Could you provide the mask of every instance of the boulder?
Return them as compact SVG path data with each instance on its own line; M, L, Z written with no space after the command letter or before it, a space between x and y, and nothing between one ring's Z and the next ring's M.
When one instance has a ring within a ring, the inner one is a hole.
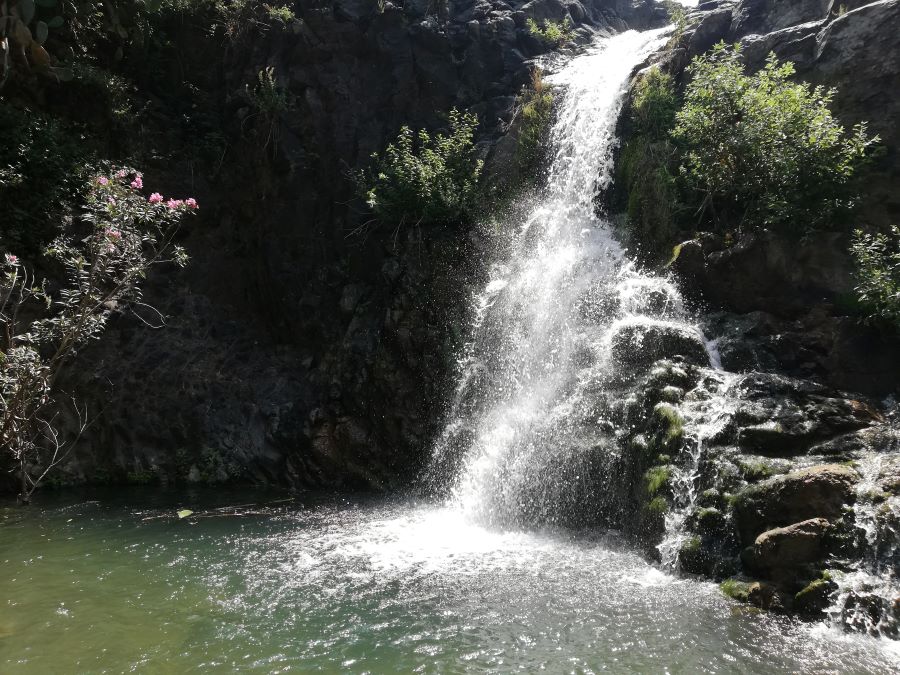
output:
M855 498L854 487L859 477L851 468L841 465L830 464L811 467L772 478L746 488L738 494L734 506L735 519L742 542L746 545L755 544L757 535L771 529L814 518L835 518L841 515L844 505L853 502Z
M776 569L793 569L821 560L825 553L825 537L831 526L825 518L812 518L789 526L774 528L759 535L751 546L746 548L742 554L742 560L749 570L765 575Z

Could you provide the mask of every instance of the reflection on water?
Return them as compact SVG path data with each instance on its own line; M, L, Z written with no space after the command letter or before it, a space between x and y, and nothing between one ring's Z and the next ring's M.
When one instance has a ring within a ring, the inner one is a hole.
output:
M746 673L795 672L894 672L900 656L895 643L839 633L820 624L798 624L732 604L712 584L670 577L620 546L613 535L553 532L493 532L465 521L459 513L429 505L318 500L269 507L264 516L191 520L148 519L185 505L198 509L201 495L179 503L130 495L153 508L137 508L106 499L0 512L0 599L0 672L228 672L236 669L257 672L437 672L489 671ZM219 494L217 504L250 502L259 496Z

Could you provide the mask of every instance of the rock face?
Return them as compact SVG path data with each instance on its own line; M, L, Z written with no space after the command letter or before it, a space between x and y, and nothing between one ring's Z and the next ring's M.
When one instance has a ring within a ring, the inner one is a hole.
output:
M455 0L451 2L319 0L297 4L293 23L250 32L222 56L186 49L197 61L189 66L220 73L218 85L230 148L218 177L195 185L201 215L183 243L194 260L185 272L148 280L146 299L168 317L166 329L147 332L136 318L118 317L102 341L86 350L69 383L86 392L90 410L104 412L82 438L62 481L195 480L210 482L237 480L300 486L387 489L413 480L429 448L464 329L467 285L480 274L481 239L463 227L430 228L371 222L362 205L353 201L354 185L348 174L395 137L401 125L437 130L451 106L473 110L479 117L479 149L488 159L515 116L517 94L530 77L531 60L551 49L527 30L526 18L572 20L578 44L631 23L638 28L663 20L664 12L654 5L597 0ZM269 123L254 114L245 89L269 66L291 107ZM152 179L158 184L178 180L165 174ZM196 36L179 37L188 46Z

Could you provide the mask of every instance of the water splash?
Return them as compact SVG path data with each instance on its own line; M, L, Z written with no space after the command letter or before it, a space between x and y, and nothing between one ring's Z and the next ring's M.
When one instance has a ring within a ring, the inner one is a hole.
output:
M667 570L677 570L679 566L678 555L690 537L686 527L687 518L696 510L698 494L697 486L701 476L701 464L710 441L720 434L731 419L737 404L731 388L740 377L735 374L717 370L706 375L679 406L679 413L683 416L686 436L681 462L672 467L670 483L674 499L665 517L665 529L663 539L657 547L661 565Z
M609 232L609 224L597 214L595 198L611 182L616 125L629 77L637 65L665 41L666 29L641 33L630 31L607 39L587 53L574 59L548 80L562 96L550 138L551 157L546 182L534 200L506 224L506 238L483 291L475 296L471 338L461 360L461 374L448 421L435 450L433 470L448 482L451 503L475 521L494 526L592 524L613 522L616 483L622 484L616 433L605 412L602 392L623 378L611 353L614 337L640 326L675 328L703 346L704 336L688 318L680 295L669 279L640 272Z
M884 493L880 481L889 469L888 463L892 461L896 464L894 471L900 470L900 459L896 453L866 451L855 467L862 477L857 486L857 498L854 510L859 546L863 554L850 571L835 574L837 588L832 597L833 601L827 612L833 621L857 631L875 635L888 635L896 637L900 620L900 509L900 495Z

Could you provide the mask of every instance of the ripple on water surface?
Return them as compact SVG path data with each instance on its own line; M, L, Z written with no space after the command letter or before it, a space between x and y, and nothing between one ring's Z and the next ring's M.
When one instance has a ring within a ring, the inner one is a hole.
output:
M0 672L176 672L277 671L428 672L492 671L745 673L798 672L899 673L897 645L745 611L720 595L713 584L669 577L608 537L545 532L493 532L467 522L456 511L412 504L355 504L342 501L275 512L265 517L212 519L195 521L144 520L149 513L93 501L57 509L0 512L0 557L5 571L0 587L5 604L0 620Z

